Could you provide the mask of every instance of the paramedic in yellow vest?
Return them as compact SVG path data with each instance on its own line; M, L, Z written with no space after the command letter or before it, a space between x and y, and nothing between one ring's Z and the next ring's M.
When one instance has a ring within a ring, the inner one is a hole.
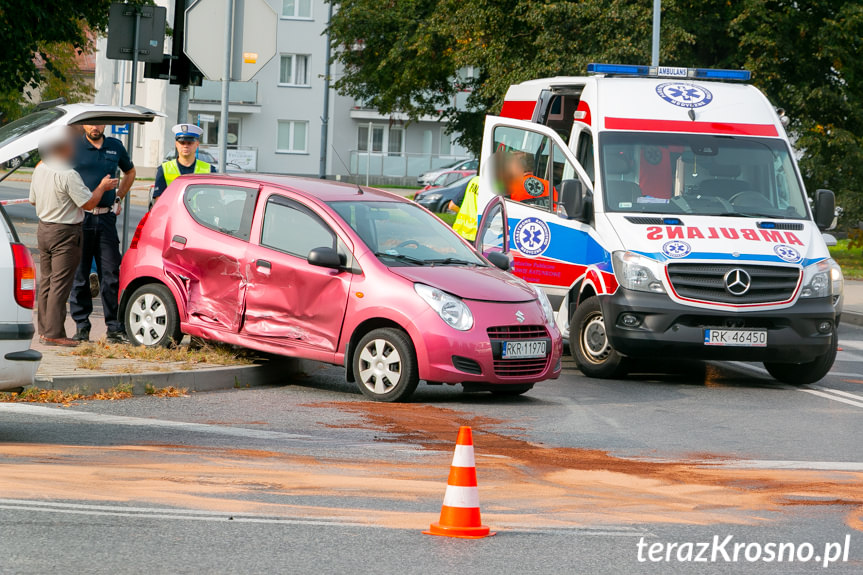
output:
M465 194L458 212L453 228L456 232L469 241L474 241L477 233L478 213L477 199L479 182L479 177L475 176L469 182L466 188Z
M178 124L173 127L175 138L175 144L177 152L177 158L163 163L157 170L155 180L153 195L154 200L159 197L170 184L180 175L209 173L217 171L215 166L197 159L197 152L200 138L203 133L201 128L192 124Z

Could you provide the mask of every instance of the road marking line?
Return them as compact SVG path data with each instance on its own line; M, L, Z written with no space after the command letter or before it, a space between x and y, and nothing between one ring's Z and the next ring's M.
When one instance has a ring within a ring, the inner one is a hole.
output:
M858 401L863 402L863 396L858 395L842 390L815 385L810 386L815 389L827 392L832 393Z
M856 407L863 408L863 402L859 402L848 399L813 389L801 387L798 390L806 393L824 398L843 403Z

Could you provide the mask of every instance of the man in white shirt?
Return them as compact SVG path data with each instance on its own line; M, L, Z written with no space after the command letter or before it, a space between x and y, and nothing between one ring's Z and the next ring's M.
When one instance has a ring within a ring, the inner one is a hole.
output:
M36 208L38 220L37 241L40 257L40 279L38 287L37 320L41 343L45 344L72 347L80 343L66 337L65 327L66 305L82 252L82 223L85 209L91 209L97 205L106 190L114 190L118 179L106 176L92 194L71 165L75 150L70 130L66 126L53 129L45 135L40 143L39 149L42 160L34 170L31 181L29 200Z

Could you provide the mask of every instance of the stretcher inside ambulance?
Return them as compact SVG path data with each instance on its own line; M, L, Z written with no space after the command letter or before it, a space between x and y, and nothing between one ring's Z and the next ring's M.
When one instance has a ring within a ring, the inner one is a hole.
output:
M834 193L818 189L809 200L795 160L795 154L776 109L759 90L747 83L747 71L591 64L588 76L541 79L510 86L500 117L488 116L485 126L478 197L479 224L476 242L480 251L508 253L515 274L544 288L555 309L558 326L569 336L571 352L585 375L614 378L627 372L639 357L761 361L773 377L789 384L808 384L823 378L835 361L843 282L840 267L830 258L822 233L834 224Z

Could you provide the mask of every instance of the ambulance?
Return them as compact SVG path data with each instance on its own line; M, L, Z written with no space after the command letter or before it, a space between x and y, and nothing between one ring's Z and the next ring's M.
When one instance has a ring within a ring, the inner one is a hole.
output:
M499 117L486 117L480 168L477 247L482 253L503 252L510 256L512 273L543 288L553 305L558 326L569 339L571 352L584 375L602 378L620 377L642 358L760 361L776 380L799 386L817 381L827 374L835 359L844 279L821 234L834 223L835 198L830 190L817 190L809 200L783 122L784 116L751 84L748 71L622 65L590 64L587 76L540 79L510 86Z

